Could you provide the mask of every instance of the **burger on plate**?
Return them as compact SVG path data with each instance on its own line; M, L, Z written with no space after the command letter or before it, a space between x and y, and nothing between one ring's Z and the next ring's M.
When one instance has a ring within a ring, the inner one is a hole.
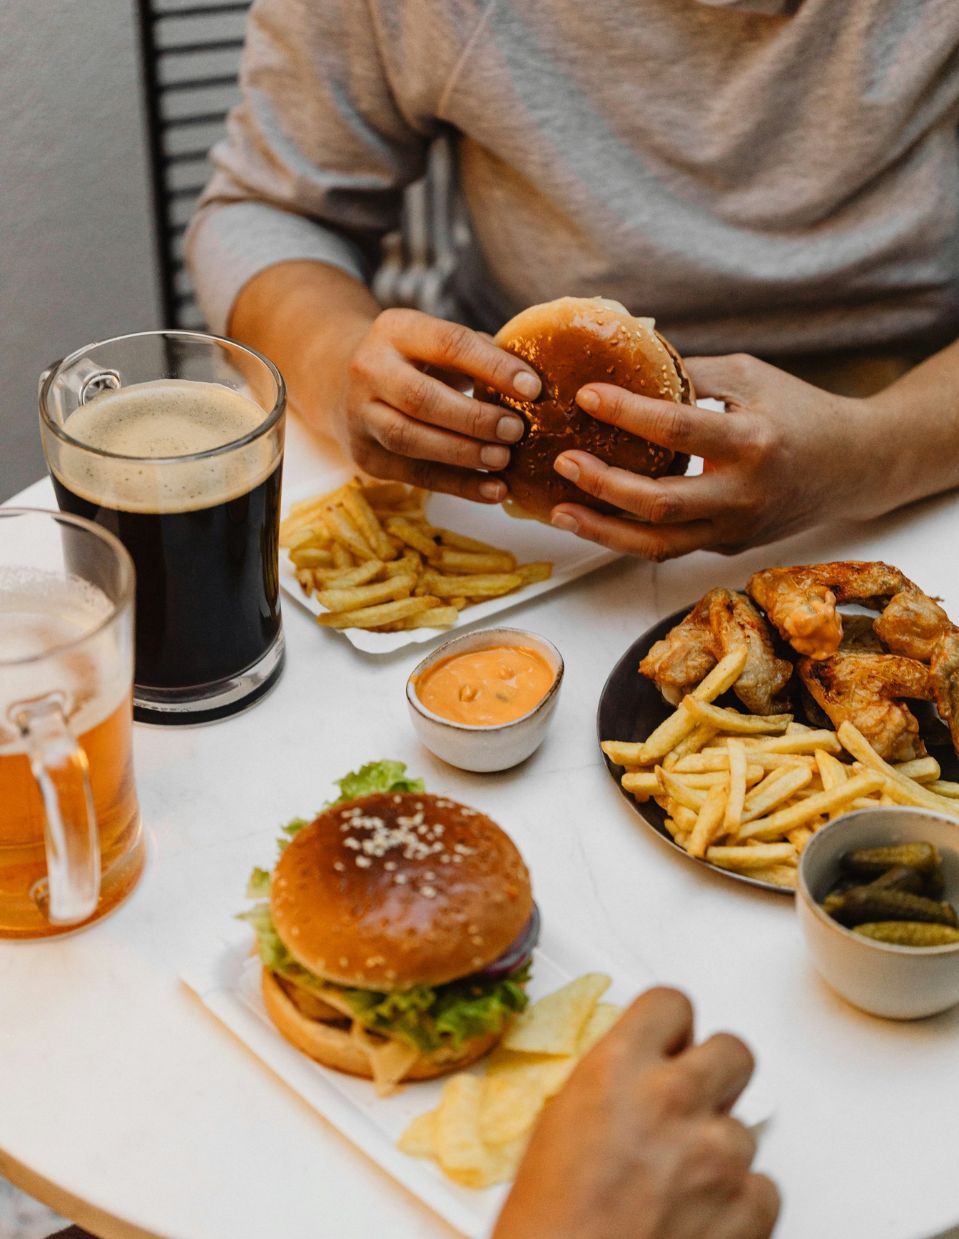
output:
M552 465L559 454L572 448L589 452L607 464L652 477L685 473L689 458L592 417L576 404L576 393L587 382L601 382L623 387L637 394L680 403L695 404L695 393L680 355L655 328L654 319L633 316L620 303L599 297L585 298L565 297L527 308L505 324L493 339L497 345L527 361L540 375L543 390L535 401L509 397L480 383L474 388L477 398L502 405L521 415L526 425L524 436L511 450L510 465L496 474L508 484L510 494L503 507L512 515L548 521L552 507L561 502L579 502L606 512L616 511L557 474Z
M515 1014L526 1007L525 985L538 932L538 919L526 866L511 839L487 815L446 798L425 794L420 781L406 778L400 762L372 763L340 783L345 794L309 822L290 823L274 871L255 870L248 893L262 901L242 916L256 928L262 965L262 994L267 1012L282 1034L310 1057L331 1068L372 1079L386 1093L400 1081L426 1079L461 1068L492 1049Z

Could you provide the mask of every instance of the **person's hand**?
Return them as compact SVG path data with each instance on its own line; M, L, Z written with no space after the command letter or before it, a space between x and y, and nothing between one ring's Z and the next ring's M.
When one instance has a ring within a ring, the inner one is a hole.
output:
M879 449L866 401L832 395L748 355L690 358L686 364L698 395L725 401L726 411L713 411L638 396L609 384L589 383L578 392L578 403L591 415L675 451L705 458L702 476L651 479L606 465L588 453L569 450L556 459L555 469L586 492L621 509L639 520L602 515L584 505L564 503L553 509L552 524L616 550L659 561L702 549L731 554L790 534L834 516L866 518L895 507L875 464Z
M385 310L353 341L338 415L350 453L357 464L375 477L397 479L487 503L501 502L507 495L506 483L487 472L504 468L509 460L509 446L520 439L525 427L520 417L494 405L473 399L459 389L477 379L506 395L528 399L540 393L540 378L525 362L494 345L488 337L464 327L414 310Z
M579 1065L565 1088L549 1105L533 1135L516 1180L498 1220L493 1239L721 1239L763 1239L771 1233L779 1208L778 1192L768 1177L749 1172L756 1148L753 1135L727 1113L753 1073L753 1058L744 1043L729 1034L718 1034L696 1046L692 1040L692 1009L687 999L674 989L656 988L641 995Z

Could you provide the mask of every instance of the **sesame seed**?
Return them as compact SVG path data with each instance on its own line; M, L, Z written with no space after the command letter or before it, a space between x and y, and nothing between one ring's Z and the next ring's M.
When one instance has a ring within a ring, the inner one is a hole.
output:
M348 966L349 962L348 957L342 956L339 959L339 966L344 968Z
M424 885L419 888L422 895L426 898L432 899L436 896L437 892L435 887L428 885Z
M401 873L395 876L394 880L395 884L402 885L407 883L407 876Z
M396 862L392 861L387 861L384 865L385 870L390 872L395 871L397 867Z
M356 866L362 868L369 868L372 863L371 859L367 856L357 856L355 860Z
M345 864L341 861L335 861L333 865L334 870L341 872L345 870Z

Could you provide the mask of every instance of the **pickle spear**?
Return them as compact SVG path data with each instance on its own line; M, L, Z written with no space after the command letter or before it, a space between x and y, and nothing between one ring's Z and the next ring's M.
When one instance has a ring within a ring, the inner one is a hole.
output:
M854 933L876 940L892 944L915 947L927 947L959 943L959 929L945 925L926 922L885 921L859 924L853 929Z
M836 920L848 927L857 926L864 923L894 921L935 923L959 928L959 919L952 905L907 892L868 885L849 889L840 894L828 896L823 905L825 911Z

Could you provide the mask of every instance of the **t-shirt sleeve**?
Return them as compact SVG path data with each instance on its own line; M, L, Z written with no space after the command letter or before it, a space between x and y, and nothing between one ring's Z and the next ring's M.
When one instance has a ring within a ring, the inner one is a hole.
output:
M215 169L188 230L185 247L200 304L212 331L224 332L237 294L257 272L282 261L311 259L329 263L365 280L371 273L382 235L398 225L404 187L422 175L432 134L429 123L404 113L382 59L376 22L365 0L257 0L250 13L240 76L242 99L228 117L227 135L210 153Z

